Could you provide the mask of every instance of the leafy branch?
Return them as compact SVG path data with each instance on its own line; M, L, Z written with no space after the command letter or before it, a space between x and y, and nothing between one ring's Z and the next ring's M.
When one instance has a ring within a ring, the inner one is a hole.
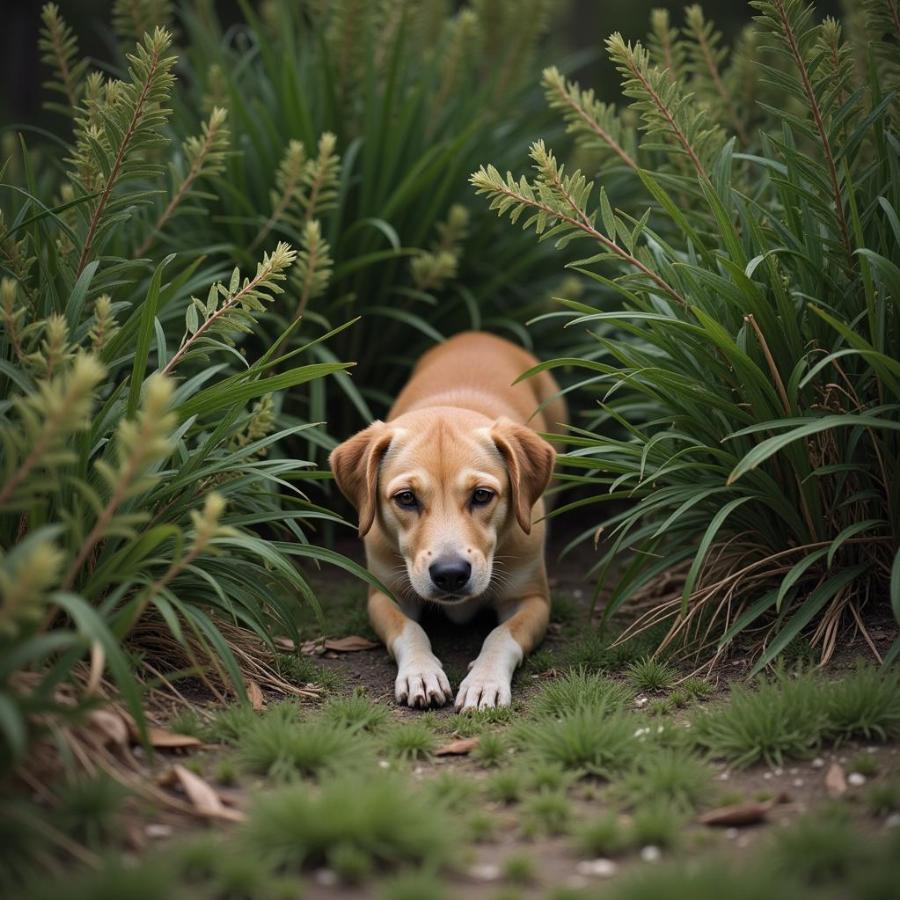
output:
M237 267L233 270L229 286L218 283L212 285L205 303L193 296L186 312L187 330L177 351L160 372L168 376L198 342L216 332L227 331L249 331L248 324L254 321L254 313L264 309L263 301L272 301L275 295L283 293L279 283L286 278L285 272L295 261L297 254L287 243L279 242L272 254L264 254L262 262L258 263L255 276L251 279L247 278L240 285L240 273ZM220 306L219 297L224 298ZM204 317L201 323L199 315Z
M533 185L523 176L517 182L511 172L504 178L493 165L483 166L469 177L477 193L491 197L490 209L496 209L499 215L508 214L511 222L515 223L526 210L533 210L533 214L526 219L523 228L534 227L537 234L543 235L550 223L556 223L556 229L546 233L564 232L563 240L568 240L577 230L598 242L610 253L640 272L683 307L687 307L687 300L657 273L649 268L631 252L618 244L613 237L604 234L595 227L592 215L587 212L586 205L593 185L578 171L571 175L565 175L563 167L558 165L552 152L546 150L543 140L532 144L530 155L534 161L538 176Z

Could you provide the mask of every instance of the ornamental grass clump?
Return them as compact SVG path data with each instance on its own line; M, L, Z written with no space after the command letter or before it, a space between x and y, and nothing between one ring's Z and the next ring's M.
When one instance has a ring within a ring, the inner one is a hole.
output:
M569 436L560 463L563 480L587 486L596 502L611 504L611 513L586 527L581 538L603 536L597 595L605 592L604 621L643 592L655 599L631 630L666 623L665 643L716 658L738 639L755 654L757 672L804 633L827 662L847 628L866 634L865 612L900 612L900 367L900 217L900 186L895 163L898 74L896 5L876 0L853 12L848 29L801 0L754 0L755 20L730 51L697 6L689 8L683 34L657 12L649 45L610 35L605 49L620 73L628 110L618 111L551 68L544 72L543 87L578 143L590 150L595 178L564 165L543 140L532 144L533 176L516 176L488 164L474 172L470 181L495 211L554 243L570 267L594 282L592 292L563 302L554 317L587 332L583 346L537 368L569 367L582 374L571 387L594 395L597 412ZM589 502L584 497L554 510L556 516Z

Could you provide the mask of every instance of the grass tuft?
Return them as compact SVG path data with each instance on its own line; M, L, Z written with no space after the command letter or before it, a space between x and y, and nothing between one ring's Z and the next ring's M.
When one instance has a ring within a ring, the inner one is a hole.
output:
M838 742L851 739L879 740L884 741L900 735L900 670L896 669L884 673L871 666L860 666L852 673L827 687L823 692L823 697L827 720L826 734Z
M609 857L621 854L628 847L628 836L617 815L609 812L582 825L575 833L575 844L580 854L589 857Z
M291 785L258 801L241 833L249 846L262 853L272 853L282 866L301 867L325 864L337 846L351 847L369 857L373 865L428 864L438 866L446 864L457 846L456 830L447 814L423 793L414 791L405 781L390 773L377 771L364 774L356 773L326 780L319 791L311 791L307 785Z
M519 744L536 758L576 772L604 776L620 771L629 764L638 745L633 717L617 711L611 712L590 708L581 708L553 720L547 719L520 725L516 730L516 738Z
M651 657L645 657L630 664L625 675L629 682L635 690L645 692L662 692L672 687L677 677L677 672L664 662Z
M523 834L528 837L561 835L568 832L572 819L572 807L564 792L544 790L527 798L522 804L521 827Z
M321 720L291 721L279 715L269 715L258 721L239 741L238 758L243 768L250 772L282 780L298 777L319 777L326 773L339 771L353 763L360 754L362 738L351 731Z
M514 853L507 857L502 864L502 876L504 880L520 885L526 885L532 883L536 876L536 865L533 857L522 853Z
M426 760L431 758L437 747L437 739L433 731L416 719L400 724L388 731L384 739L384 747L391 756L406 761Z
M636 847L652 845L662 848L671 848L678 844L685 822L684 815L671 804L664 801L655 801L638 808L633 814L629 835L629 842Z
M491 768L499 766L507 756L508 742L505 735L486 731L481 734L479 742L472 752L472 756L482 767Z
M712 774L710 768L694 754L684 749L662 748L641 754L619 785L625 798L635 805L661 800L669 802L676 808L685 812L698 808L709 796L709 787Z
M505 804L510 804L518 802L526 791L526 778L524 773L515 768L508 768L494 774L486 784L486 794L491 800Z
M371 700L365 694L357 692L350 696L333 698L326 703L322 710L322 718L335 726L347 728L353 731L375 732L382 728L389 719L390 713L386 707Z
M556 717L583 708L598 708L602 710L610 710L623 707L632 697L631 691L614 680L593 674L582 667L570 671L546 684L532 701L531 708L536 716L551 716Z

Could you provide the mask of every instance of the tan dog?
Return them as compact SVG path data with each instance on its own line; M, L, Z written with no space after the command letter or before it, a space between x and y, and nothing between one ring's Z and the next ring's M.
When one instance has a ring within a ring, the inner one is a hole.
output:
M468 331L426 352L390 411L387 422L377 421L342 444L331 453L330 462L339 489L356 507L370 571L397 599L370 587L368 609L371 623L399 666L395 687L396 701L413 706L442 705L452 697L450 684L418 620L426 602L440 605L452 621L465 622L486 604L496 609L500 624L490 632L457 693L456 709L485 708L510 704L512 675L523 658L542 638L549 618L550 600L544 560L544 533L542 494L551 476L556 452L535 430L561 433L567 410L553 378L546 372L517 385L515 379L538 361L519 347L488 334Z

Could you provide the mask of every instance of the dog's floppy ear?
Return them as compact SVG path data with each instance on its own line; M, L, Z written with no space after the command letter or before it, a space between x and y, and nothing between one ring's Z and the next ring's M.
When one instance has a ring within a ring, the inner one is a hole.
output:
M337 484L341 492L357 509L359 520L359 534L362 538L368 533L374 521L377 503L377 477L379 464L391 442L393 432L381 421L376 421L372 425L357 433L334 449L329 456L329 462Z
M491 438L506 462L510 480L512 507L519 525L526 534L530 534L532 508L545 489L551 477L556 455L554 448L531 429L525 426L501 417L491 429Z

